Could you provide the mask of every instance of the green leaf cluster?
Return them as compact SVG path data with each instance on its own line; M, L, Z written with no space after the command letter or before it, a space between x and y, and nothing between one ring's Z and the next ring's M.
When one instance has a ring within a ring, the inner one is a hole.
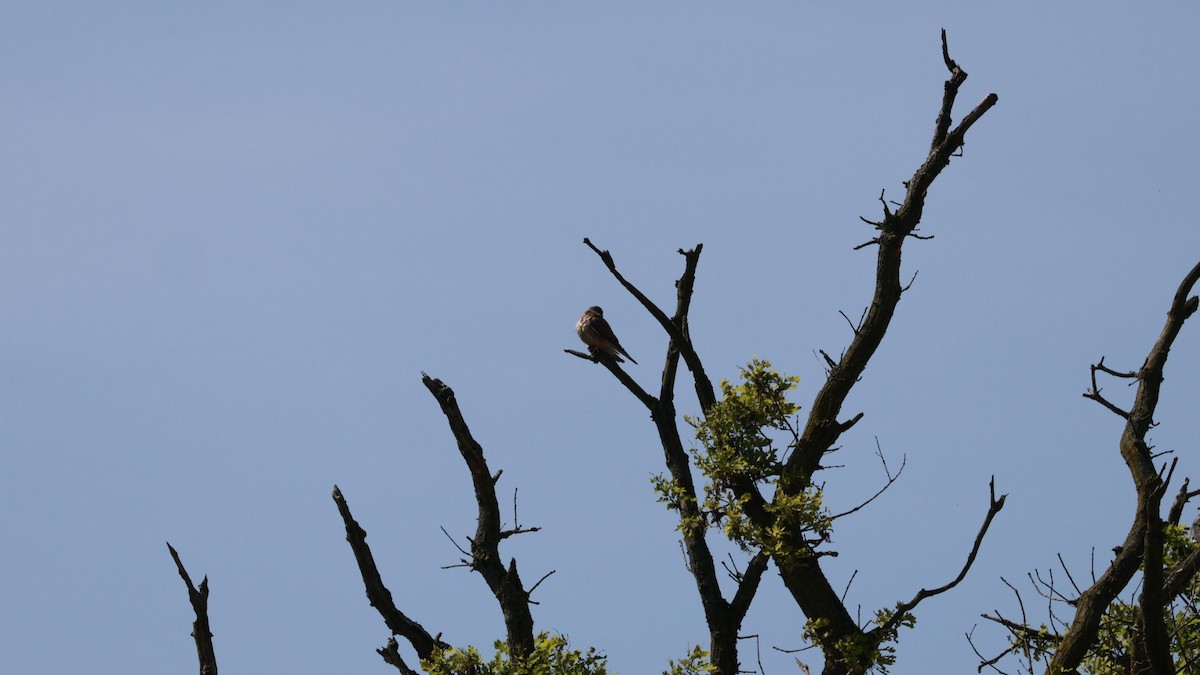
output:
M1135 599L1128 602L1114 602L1108 608L1102 621L1099 636L1090 656L1083 662L1081 670L1098 675L1104 675L1128 672L1130 656L1134 651L1134 641L1140 638L1137 632L1139 607ZM1194 578L1167 610L1166 622L1171 639L1171 651L1178 672L1193 672L1200 657L1200 597L1200 579ZM1195 551L1198 545L1186 528L1178 525L1164 525L1164 569L1169 570L1177 569L1182 562Z
M429 658L421 661L422 668L431 675L608 675L606 656L597 653L594 648L588 648L586 652L570 648L567 637L543 632L537 636L533 652L522 658L513 658L505 641L494 642L495 653L491 660L485 661L474 646L465 649L451 648L434 652Z
M916 624L915 616L905 611L894 624L890 623L897 610L877 610L872 625L877 626L888 626L886 631L869 631L835 640L832 650L824 650L826 658L837 658L851 673L864 673L869 672L888 673L888 668L896 662L895 646L900 628L912 628ZM808 620L804 629L804 637L812 643L826 645L832 641L828 633L828 621L824 619Z
M720 381L721 400L710 407L703 418L684 417L695 429L697 444L691 449L695 466L707 479L701 511L705 522L681 522L681 528L719 526L728 538L748 552L767 551L778 561L811 554L806 547L796 545L798 534L815 531L821 538L828 538L831 522L819 487L809 486L795 494L781 494L775 490L782 472L787 452L798 439L794 418L800 408L787 398L800 379L776 372L769 361L755 358L740 371L740 384ZM745 510L749 497L748 486L755 486L770 503L764 506L770 525L763 528L750 520ZM684 493L674 482L660 475L652 480L661 502L678 511Z
M663 671L662 675L701 675L716 672L717 668L709 662L709 653L698 645L692 647L685 658L677 661L672 659L668 661L668 670Z
M696 455L697 467L715 482L744 477L756 482L765 481L778 476L782 467L780 454L769 431L794 431L790 420L800 409L788 399L788 393L796 387L800 378L785 376L773 370L769 361L754 359L740 372L743 383L735 386L727 380L720 381L722 399L708 410L704 420L687 419L696 428L696 437L704 451Z

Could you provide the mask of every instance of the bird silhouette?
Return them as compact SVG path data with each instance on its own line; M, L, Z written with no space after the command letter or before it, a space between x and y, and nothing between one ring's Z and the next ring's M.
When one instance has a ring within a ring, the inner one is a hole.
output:
M592 351L599 350L610 355L615 358L617 362L623 362L622 355L629 359L632 363L638 364L620 344L612 329L603 316L603 310L598 306L592 306L585 311L577 323L576 330L579 337Z

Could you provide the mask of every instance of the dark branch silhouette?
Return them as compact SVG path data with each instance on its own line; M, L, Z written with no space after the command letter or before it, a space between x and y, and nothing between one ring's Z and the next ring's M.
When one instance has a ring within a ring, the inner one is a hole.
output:
M769 560L761 554L753 558L746 573L740 577L733 601L726 600L720 588L716 564L706 538L705 514L701 511L689 457L679 433L674 399L679 360L683 358L692 376L695 391L703 411L709 408L717 401L712 384L691 341L687 320L702 246L678 251L685 259L684 272L676 282L677 300L674 314L670 317L620 273L611 254L585 239L584 243L597 254L613 276L634 296L661 325L668 336L660 389L658 397L651 396L612 359L602 357L598 359L648 410L655 425L664 454L664 462L679 493L678 503L684 552L697 587L710 635L709 649L711 662L720 673L732 675L739 670L737 644L741 624L756 592ZM762 497L757 496L758 503L766 504Z
M989 508L982 524L977 534L972 548L960 572L953 580L942 586L930 590L922 589L910 600L899 604L894 614L885 622L870 632L875 634L884 635L899 624L905 614L916 608L923 600L943 593L952 589L963 581L974 562L987 532L994 518L1002 509L1008 495L1002 495L997 499L995 492L995 481L993 476L989 484Z
M209 592L207 576L204 577L198 588L194 585L177 552L168 542L167 545L172 558L177 566L178 573L185 583L188 590L189 600L193 608L196 618L193 624L192 636L194 637L199 663L199 675L217 675L218 671L212 639L212 634L207 613L207 604Z
M894 212L881 194L884 219L870 222L879 232L868 244L879 246L875 297L854 331L852 342L837 362L825 354L829 368L827 380L812 404L807 422L784 466L771 503L748 475L730 485L747 517L760 532L776 532L776 506L798 497L812 485L812 476L840 436L862 419L862 412L844 421L838 419L842 405L883 338L905 286L900 283L900 253L905 239L913 236L921 218L928 189L963 145L965 134L999 99L991 93L954 127L951 120L954 102L967 73L950 58L944 30L941 49L949 73L928 156L907 183L907 195ZM712 661L720 673L731 675L737 672L736 641L728 639L728 606L716 584L716 573L705 537L704 519L699 510L688 457L679 438L673 399L677 364L681 355L692 374L698 401L705 414L717 401L686 324L700 247L682 253L687 259L686 271L677 283L678 301L675 317L670 317L621 274L612 255L585 238L584 243L595 253L613 276L661 326L669 338L659 397L649 396L621 367L607 359L599 359L649 410L659 432L668 470L680 491L679 508L685 548L710 628ZM816 543L799 530L780 533L782 550L807 553L774 560L784 583L808 619L822 626L817 638L826 657L825 673L857 672L861 666L841 652L846 645L885 640L887 631L866 633L855 621L819 567L819 558L837 553L813 550ZM993 498L993 505L960 578L969 569L984 533L1005 500ZM911 605L958 584L958 579L943 589L917 595Z
M490 473L481 445L474 439L460 410L453 390L442 382L422 373L422 381L440 405L471 475L478 508L476 536L470 540L470 567L482 576L499 604L503 615L510 652L514 659L520 659L534 651L534 624L530 609L529 593L522 584L514 557L505 567L499 552L500 541L516 532L502 530L499 504L495 491L495 484L500 475Z
M1157 550L1152 556L1161 563L1160 504L1165 485L1156 468L1146 439L1159 398L1164 368L1171 348L1185 321L1195 313L1200 299L1190 295L1200 275L1200 262L1185 277L1174 294L1164 327L1141 368L1136 373L1137 389L1132 407L1124 417L1127 421L1120 440L1120 452L1128 468L1137 493L1137 508L1129 531L1109 567L1093 585L1083 591L1076 602L1076 614L1049 664L1051 672L1070 672L1078 668L1097 638L1105 611L1143 565L1148 541ZM1154 633L1148 646L1154 651L1146 657L1160 668L1171 659L1160 633ZM1112 375L1128 378L1133 373L1117 373L1103 366L1102 361L1094 367ZM1150 595L1158 606L1167 598L1159 598L1155 591ZM1091 393L1099 394L1094 384ZM1101 401L1110 410L1114 407Z
M818 518L805 520L810 497L824 486L813 479L844 435L864 418L864 413L842 410L889 329L900 300L913 286L917 273L902 283L902 249L907 239L933 240L919 230L929 189L953 159L961 157L966 134L999 100L993 92L954 123L954 108L968 73L952 58L943 29L940 50L948 74L927 155L907 181L901 202L879 193L881 218L859 218L874 228L873 236L854 250L877 247L873 296L856 323L840 311L852 330L849 343L836 359L819 348L826 375L801 423L787 401L787 422L769 427L792 432L785 451L767 456L767 468L738 463L733 470L702 468L713 484L706 486L707 503L700 500L690 456L681 437L675 398L680 362L689 370L697 404L707 421L719 420L718 397L690 333L689 315L702 244L680 251L685 269L676 282L676 307L670 316L621 273L611 252L583 239L616 281L640 303L666 336L658 391L645 387L623 368L616 336L580 329L591 351L563 350L607 369L650 413L670 476L667 502L679 511L681 544L687 569L694 579L709 633L709 660L719 675L741 674L738 641L759 638L739 632L771 563L807 621L803 633L824 656L823 675L857 675L891 664L891 644L922 602L958 587L973 567L992 522L1005 505L1007 495L996 496L994 476L989 485L989 507L957 576L939 587L925 588L877 615L873 629L851 615L845 601L857 570L838 595L819 561L839 553L829 549L828 522L856 512L875 501L898 478L884 466L888 481L872 496L848 511L830 517L817 500ZM966 635L984 670L1013 654L1032 673L1035 662L1047 661L1047 673L1076 675L1087 658L1118 659L1123 673L1156 674L1192 670L1200 655L1180 637L1196 631L1175 616L1179 602L1194 616L1200 615L1193 596L1200 567L1200 546L1184 557L1169 549L1186 504L1199 495L1185 478L1163 517L1163 503L1178 460L1156 466L1157 455L1145 437L1153 425L1168 356L1185 322L1200 308L1200 298L1191 294L1200 277L1199 262L1176 288L1162 331L1139 370L1123 371L1107 366L1103 357L1090 366L1090 386L1083 395L1125 421L1119 447L1138 497L1128 534L1098 579L1093 552L1092 583L1082 589L1060 554L1058 559L1070 587L1056 579L1056 567L1027 576L1048 607L1049 625L1033 627L1018 589L1002 579L1017 597L1020 622L994 613L981 615L1010 632L1011 644L995 658L985 658ZM507 538L539 529L520 525L513 494L513 527L503 526L496 490L502 471L491 471L450 387L422 372L422 381L441 408L471 477L478 512L476 532L462 546L447 533L462 556L460 565L482 575L503 614L508 657L516 663L545 646L535 638L530 595L555 571L546 572L527 590L514 557L505 564L498 547ZM338 486L332 492L369 599L392 633L378 654L404 675L417 675L400 654L399 635L424 661L451 646L400 611L383 581L361 528ZM193 627L201 675L218 674L207 611L208 579L195 586L175 549L167 543L196 615ZM727 599L707 536L735 511L737 527L755 532L755 538L729 534L749 555L743 572L732 555L720 564L734 585ZM1104 396L1099 379L1126 380L1137 388L1127 408ZM1122 604L1120 619L1104 618L1140 571L1136 604ZM1103 622L1119 623L1121 646L1101 644L1101 632L1118 630ZM772 440L764 435L769 452L776 452ZM1200 541L1199 518L1192 535Z
M366 539L367 533L352 516L349 506L340 489L335 484L332 496L345 525L347 539L355 556L370 604L378 611L393 634L405 638L411 645L420 659L427 659L434 651L449 646L434 637L422 626L408 617L396 607L392 594L383 582ZM405 673L413 672L401 658L395 640L389 639L388 646L377 650L385 661Z

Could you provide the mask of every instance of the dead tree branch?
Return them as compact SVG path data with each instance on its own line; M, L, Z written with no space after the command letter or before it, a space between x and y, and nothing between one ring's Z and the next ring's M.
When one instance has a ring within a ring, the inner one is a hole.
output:
M596 247L587 237L582 242L596 253L612 275L647 311L660 325L667 334L676 359L682 356L686 365L693 374L697 397L703 410L707 410L716 400L714 388L691 341L687 321L697 267L703 244L697 244L695 248L690 250L679 249L678 253L685 257L685 269L677 283L677 304L675 317L669 317L652 301L620 273L610 252ZM668 358L672 355L669 349Z
M440 405L471 475L478 508L476 536L471 540L471 569L481 574L500 606L504 620L510 653L515 660L534 652L534 624L530 609L529 592L525 590L520 579L515 558L505 567L500 557L499 545L505 535L501 527L501 514L494 486L500 474L491 474L479 443L474 439L460 410L453 390L442 382L422 373L422 381Z
M999 100L991 93L955 126L951 119L955 98L967 75L950 57L943 30L942 50L949 76L928 156L907 183L905 200L893 211L882 195L883 219L871 222L879 234L869 243L879 245L875 295L854 333L851 344L837 361L827 356L828 379L815 398L806 425L782 470L773 501L794 500L812 485L811 477L841 435L863 417L861 413L845 421L839 420L842 405L881 342L904 288L900 281L900 254L904 241L914 233L921 220L927 191L963 145L966 132ZM659 432L667 464L678 490L685 550L702 599L712 639L712 659L719 672L730 675L736 672L736 627L729 625L732 617L716 583L716 571L705 538L706 526L699 510L688 457L679 438L673 395L678 360L682 356L692 374L701 408L707 412L717 399L687 331L687 316L700 246L691 251L680 251L688 261L685 272L677 283L678 299L675 317L669 317L618 271L611 255L585 239L584 243L597 254L613 276L646 308L667 333L669 340L659 397L646 396L619 367L605 363L617 378L648 407ZM826 656L826 673L850 672L855 667L842 658L838 645L854 643L867 636L851 616L818 565L819 558L802 531L786 529L780 550L814 553L776 561L785 585L807 617L825 627L819 640ZM749 476L730 485L747 516L760 532L774 532L775 513Z
M1171 505L1166 522L1172 525L1178 525L1182 516L1183 509L1189 501L1200 494L1200 490L1193 491L1189 490L1190 479L1185 478L1182 483L1181 487Z
M831 364L826 381L814 399L807 421L795 450L786 462L774 500L794 498L812 485L812 474L821 467L821 461L851 424L838 421L843 404L885 336L903 291L901 280L901 252L904 243L920 223L928 190L963 144L967 131L999 100L995 94L989 94L954 127L952 121L953 106L960 88L967 78L966 72L950 58L944 30L942 36L943 57L950 76L946 81L929 152L925 160L908 181L905 199L894 211L884 202L882 219L872 222L878 233L870 243L878 246L874 296L849 345L835 364ZM828 666L841 658L837 645L846 641L853 642L863 634L817 564L818 556L812 556L801 564L779 565L785 585L808 618L822 622L827 628L820 639L827 659L826 672L843 672ZM768 518L755 524L765 529L771 526ZM791 544L799 550L804 544L798 536ZM757 512L747 509L753 520Z
M394 637L389 637L385 647L377 649L376 652L382 657L385 662L399 670L404 675L420 675L415 671L407 666L399 652L399 644Z
M674 400L679 361L682 356L692 376L694 388L702 410L707 411L716 401L715 392L690 338L688 316L702 243L693 249L677 251L685 258L685 270L676 282L677 300L674 315L670 317L619 272L611 254L585 239L584 243L597 254L615 279L646 308L669 336L658 398L648 395L620 366L605 359L599 361L632 393L646 406L655 425L664 454L664 462L677 489L683 548L689 571L694 576L710 635L709 653L712 664L724 675L733 675L739 671L737 641L741 623L752 601L768 561L756 556L738 584L733 601L726 600L720 589L717 568L706 539L707 528L698 498L689 456L680 437ZM751 483L750 489L757 497L756 506L763 509L765 501Z
M876 454L880 459L885 471L886 481L884 485L875 493L869 498L849 510L839 513L830 517L830 521L835 521L841 518L855 513L864 508L879 497L897 481L906 466L907 456L902 456L902 461L900 466L896 473L892 474L888 468L877 438L876 439Z
M1143 564L1147 543L1161 547L1161 542L1151 530L1161 528L1159 512L1163 481L1154 465L1146 435L1153 424L1153 417L1159 399L1164 368L1171 348L1185 321L1195 313L1200 302L1191 292L1200 277L1200 262L1185 277L1175 292L1163 329L1136 375L1137 389L1120 441L1120 450L1137 492L1137 508L1130 530L1109 567L1078 599L1076 614L1048 666L1048 672L1072 672L1078 667L1097 638L1104 612ZM1152 645L1156 653L1146 655L1154 662L1161 663L1170 656L1162 654L1163 644ZM1130 375L1115 373L1097 363L1104 372L1121 377ZM1165 582L1170 587L1173 577Z
M333 489L332 496L342 518L346 531L346 538L354 554L364 585L370 605L378 611L393 634L402 636L410 643L420 659L427 659L436 649L444 649L449 646L433 636L417 622L412 620L396 607L392 594L383 582L366 539L367 533L352 516L348 503L336 484ZM394 640L389 639L388 647L377 650L386 662L406 673L414 672L402 661L397 648L393 647Z
M903 619L905 614L916 608L923 600L943 593L950 590L963 581L976 558L984 538L994 518L1002 509L1006 501L1007 495L996 497L994 475L989 484L989 508L984 520L977 534L972 548L960 572L953 580L942 586L929 590L922 588L911 600L897 604L895 612L888 621L872 629L871 633L885 635L899 624Z
M209 592L207 576L204 577L198 588L194 585L177 552L168 542L167 546L176 565L179 574L187 586L189 599L195 614L192 633L196 646L199 663L199 675L217 675L218 671L207 610L207 604Z

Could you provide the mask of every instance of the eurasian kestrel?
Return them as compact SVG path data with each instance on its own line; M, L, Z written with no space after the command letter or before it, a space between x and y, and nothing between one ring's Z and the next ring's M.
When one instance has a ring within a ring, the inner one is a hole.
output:
M620 344L609 324L603 317L603 310L597 306L592 306L586 310L579 320L576 327L577 333L581 340L593 350L600 350L614 357L618 362L622 362L621 355L626 356L632 363L638 364Z

